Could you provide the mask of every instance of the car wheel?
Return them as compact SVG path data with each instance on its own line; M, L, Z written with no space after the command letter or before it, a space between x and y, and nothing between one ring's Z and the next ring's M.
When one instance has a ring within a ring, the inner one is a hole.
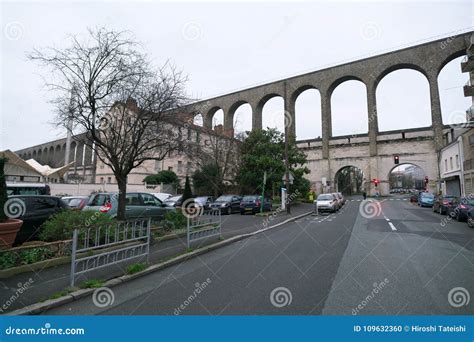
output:
M470 217L468 217L467 221L468 227L473 228L474 228L474 219Z
M230 206L227 210L227 214L230 215L232 214L232 209Z
M455 216L456 221L457 221L461 222L462 220L460 212L458 211L456 214L456 218Z

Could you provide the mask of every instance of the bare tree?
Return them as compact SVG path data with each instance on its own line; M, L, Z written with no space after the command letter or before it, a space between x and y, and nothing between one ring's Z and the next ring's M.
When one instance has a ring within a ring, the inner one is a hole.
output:
M71 45L65 49L49 48L42 50L35 49L28 57L47 67L51 72L46 84L56 95L54 101L58 109L57 124L64 127L69 131L85 133L85 142L96 154L99 159L111 168L117 180L119 191L118 219L125 219L125 209L127 177L132 170L147 160L153 159L162 160L170 150L176 149L179 143L172 124L173 118L169 113L187 102L184 90L186 79L181 73L167 63L158 70L154 70L144 53L139 51L140 45L126 32L115 32L100 28L88 31L87 39L80 39L75 36L71 37Z

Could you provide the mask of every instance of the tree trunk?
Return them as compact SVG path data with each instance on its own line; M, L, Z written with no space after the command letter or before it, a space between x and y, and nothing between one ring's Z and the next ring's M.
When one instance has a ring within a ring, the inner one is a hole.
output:
M124 220L126 219L125 215L126 203L126 185L127 187L126 180L126 175L125 177L116 175L116 177L118 184L119 191L118 204L117 219L120 220Z

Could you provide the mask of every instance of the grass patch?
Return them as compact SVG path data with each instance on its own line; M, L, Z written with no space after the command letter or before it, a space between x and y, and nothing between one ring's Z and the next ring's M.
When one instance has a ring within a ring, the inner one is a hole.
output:
M80 288L86 289L87 288L99 288L103 286L104 282L103 280L97 279L89 279L80 285Z
M137 263L135 264L129 265L126 269L126 274L130 275L133 274L137 273L146 269L147 268L147 264L143 263Z
M65 296L74 291L73 289L65 289L55 293L48 298L51 299L57 299L61 297Z

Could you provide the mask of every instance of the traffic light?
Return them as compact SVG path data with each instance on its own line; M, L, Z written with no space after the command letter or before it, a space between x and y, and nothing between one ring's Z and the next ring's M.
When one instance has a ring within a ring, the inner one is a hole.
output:
M399 164L399 156L398 155L394 155L394 164Z
M374 183L375 187L377 187L380 182L378 179L374 178L372 182Z
M429 183L429 179L428 176L425 176L425 180L424 178L425 184L427 184Z

